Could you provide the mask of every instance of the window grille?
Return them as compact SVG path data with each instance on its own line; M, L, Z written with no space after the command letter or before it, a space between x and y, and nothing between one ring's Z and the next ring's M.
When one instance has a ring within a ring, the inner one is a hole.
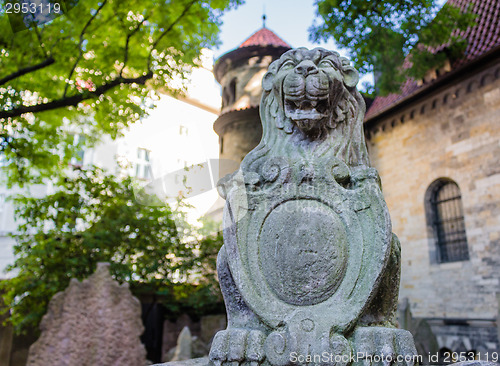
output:
M457 184L452 181L438 181L432 193L430 205L432 210L433 225L438 251L438 263L451 262L468 260L469 257L464 218L460 190Z

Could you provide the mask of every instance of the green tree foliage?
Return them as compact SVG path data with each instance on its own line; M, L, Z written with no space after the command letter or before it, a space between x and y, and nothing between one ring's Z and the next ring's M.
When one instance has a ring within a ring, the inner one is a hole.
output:
M374 72L377 78L377 92L383 95L392 92L398 92L401 85L407 78L422 78L428 70L442 67L447 58L453 60L460 56L465 49L466 43L459 36L458 30L463 30L474 24L475 16L469 13L463 13L456 7L446 4L439 10L438 0L316 0L317 14L321 23L312 25L310 37L314 41L333 39L342 47L348 49L355 66L362 73Z
M12 15L6 13L7 0L0 0L0 153L9 164L5 167L10 183L21 184L40 181L61 171L81 147L72 145L74 132L86 137L85 141L89 146L105 135L116 137L124 127L146 115L148 97L159 89L175 94L190 67L195 65L201 49L218 44L218 33L223 11L239 4L240 0L69 0L57 2L68 5L64 14L45 24L30 23L29 13L23 20L29 24L29 30L13 32Z
M21 222L18 235L13 235L18 243L15 247L16 261L9 269L17 276L0 283L5 303L4 312L10 311L10 320L18 332L37 326L52 296L67 287L71 278L84 279L94 272L97 262L105 261L111 263L110 269L114 278L121 282L128 282L137 293L145 292L162 296L174 312L183 306L198 308L220 302L215 284L215 258L221 243L221 236L207 236L200 242L183 219L181 212L175 212L167 205L138 205L134 196L134 183L131 178L119 179L96 168L87 170L77 170L73 178L61 178L57 185L57 192L42 198L18 197L18 216Z

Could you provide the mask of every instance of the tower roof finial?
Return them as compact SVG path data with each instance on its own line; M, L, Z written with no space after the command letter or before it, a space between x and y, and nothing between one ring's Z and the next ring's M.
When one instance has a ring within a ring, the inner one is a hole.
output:
M265 5L263 5L263 13L262 18L263 24L263 28L266 28L266 18L265 9Z

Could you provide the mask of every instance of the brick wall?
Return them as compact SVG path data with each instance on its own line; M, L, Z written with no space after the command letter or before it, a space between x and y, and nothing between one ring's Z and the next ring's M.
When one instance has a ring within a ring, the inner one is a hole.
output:
M373 124L367 129L368 145L372 163L378 170L382 180L383 190L391 215L394 233L398 235L402 244L402 281L399 298L409 297L413 314L417 317L434 318L493 319L497 317L496 293L500 292L500 75L500 65L496 62L474 75L434 92L431 96ZM428 186L437 179L446 177L454 180L461 190L470 260L441 264L436 261L436 244L426 219L425 199Z

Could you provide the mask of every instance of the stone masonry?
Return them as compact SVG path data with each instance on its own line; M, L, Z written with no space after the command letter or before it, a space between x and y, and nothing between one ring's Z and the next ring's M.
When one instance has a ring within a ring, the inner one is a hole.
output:
M368 147L372 163L380 173L384 193L393 221L393 230L402 241L402 275L400 297L409 297L413 314L417 317L463 321L479 320L488 323L486 327L491 327L498 313L496 295L500 290L500 70L500 65L497 60L478 73L457 79L453 84L437 90L428 98L409 105L405 108L374 123L367 129ZM436 243L426 219L425 199L428 187L438 178L449 178L457 183L461 191L470 260L447 263L436 263ZM471 349L498 350L498 341L493 330L489 339L470 334L468 341ZM442 348L448 342L441 337Z

